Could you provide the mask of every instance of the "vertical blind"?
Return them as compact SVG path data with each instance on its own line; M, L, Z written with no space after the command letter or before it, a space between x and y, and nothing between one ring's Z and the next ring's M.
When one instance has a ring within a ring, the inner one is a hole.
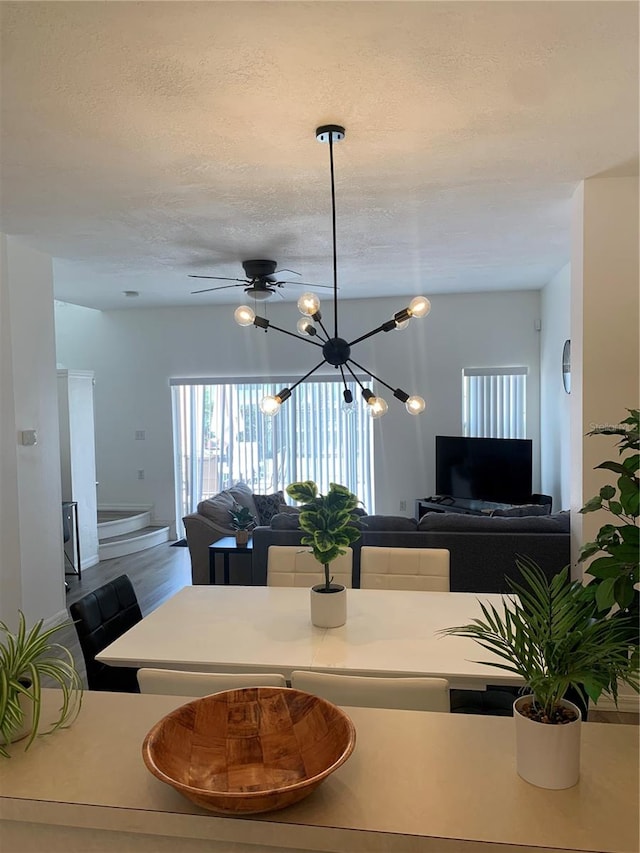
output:
M492 368L463 368L463 435L471 437L526 438L526 381L528 369L524 367L496 367Z
M267 494L284 489L290 482L313 479L324 494L332 482L341 483L355 493L369 512L373 512L373 439L372 420L361 405L348 415L342 409L344 387L341 381L311 380L302 384L273 418L265 417L258 406L265 394L275 394L282 384L248 381L223 383L212 380L171 379L173 416L177 520L195 510L199 501L239 481L248 484L254 493ZM352 382L347 384L356 399L359 386Z

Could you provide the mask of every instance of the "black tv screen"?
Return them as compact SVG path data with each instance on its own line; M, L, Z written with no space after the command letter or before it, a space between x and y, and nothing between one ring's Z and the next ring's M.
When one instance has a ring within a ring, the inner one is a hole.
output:
M436 491L438 495L451 497L511 504L530 503L532 491L532 441L528 439L509 439L436 436Z

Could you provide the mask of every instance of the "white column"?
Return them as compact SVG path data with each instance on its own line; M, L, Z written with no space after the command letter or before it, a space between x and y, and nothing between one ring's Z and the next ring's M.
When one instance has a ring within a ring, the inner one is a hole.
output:
M571 485L572 562L575 568L579 545L592 539L606 519L604 512L581 516L577 510L610 479L606 472L594 471L594 466L605 460L618 458L615 440L606 436L585 437L586 433L598 425L617 423L626 416L628 408L638 408L640 375L639 360L638 177L633 177L587 179L581 184L574 196L571 286L571 328L572 350L571 407L572 480Z
M23 609L29 624L40 618L53 619L65 612L60 469L51 258L28 248L17 238L0 235L0 396L2 400L0 426L0 448L2 456L2 480L0 492L0 618L14 628L18 609ZM37 445L22 444L22 431L37 431Z

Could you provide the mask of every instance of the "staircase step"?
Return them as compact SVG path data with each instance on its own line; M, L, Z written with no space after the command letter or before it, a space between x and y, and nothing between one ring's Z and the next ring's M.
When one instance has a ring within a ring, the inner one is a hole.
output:
M108 511L98 510L98 535L99 543L117 536L129 534L135 531L140 531L147 527L151 524L151 515L150 511L142 511L138 510L130 511Z
M169 541L169 526L149 525L143 528L109 537L99 541L99 561L120 557L147 549L163 543Z

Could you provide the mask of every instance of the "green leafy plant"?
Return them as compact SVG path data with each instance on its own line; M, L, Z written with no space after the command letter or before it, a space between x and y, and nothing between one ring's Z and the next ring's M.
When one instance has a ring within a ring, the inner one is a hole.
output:
M236 530L252 530L255 526L255 519L248 508L237 504L230 510L231 520L231 527Z
M315 559L323 565L325 578L324 588L326 592L332 591L329 564L340 555L345 554L348 547L360 537L360 530L354 525L358 523L359 517L354 511L359 503L358 498L344 486L332 483L326 495L320 494L315 482L311 481L291 483L286 489L288 495L301 504L299 520L300 526L305 535L301 539L301 544L309 546Z
M20 610L18 630L13 634L4 622L0 622L0 631L5 635L0 644L0 754L8 758L8 753L1 744L9 744L24 726L30 705L32 710L32 719L26 750L38 734L47 734L70 724L80 711L83 689L82 682L70 650L59 644L50 642L50 637L70 622L42 630L43 620L38 621L28 632L24 615ZM61 689L62 704L58 718L46 732L40 732L42 678L48 678Z
M519 675L524 679L533 697L533 705L542 721L554 722L558 719L559 703L570 686L583 697L585 693L595 702L603 692L610 693L617 702L617 680L627 683L638 693L638 677L629 654L628 619L594 618L592 604L583 594L583 586L579 581L569 582L567 566L549 581L538 565L529 560L516 560L524 582L520 584L510 580L509 584L512 595L502 599L502 612L493 606L480 603L484 619L475 619L466 625L444 629L441 633L473 638L485 649L494 653L504 662L490 661L481 662Z
M600 528L594 541L583 544L578 561L583 562L595 556L586 569L586 574L591 575L592 579L585 588L585 595L592 600L598 613L608 612L614 609L620 613L634 617L636 627L634 643L638 646L638 625L640 593L636 587L640 579L639 565L640 545L638 522L640 497L638 472L640 468L640 411L630 408L629 416L614 426L602 426L591 431L586 435L620 435L618 443L619 461L606 461L595 467L611 471L616 477L616 485L607 484L601 488L599 494L589 500L580 511L584 514L602 510L608 512L615 523L606 523Z

